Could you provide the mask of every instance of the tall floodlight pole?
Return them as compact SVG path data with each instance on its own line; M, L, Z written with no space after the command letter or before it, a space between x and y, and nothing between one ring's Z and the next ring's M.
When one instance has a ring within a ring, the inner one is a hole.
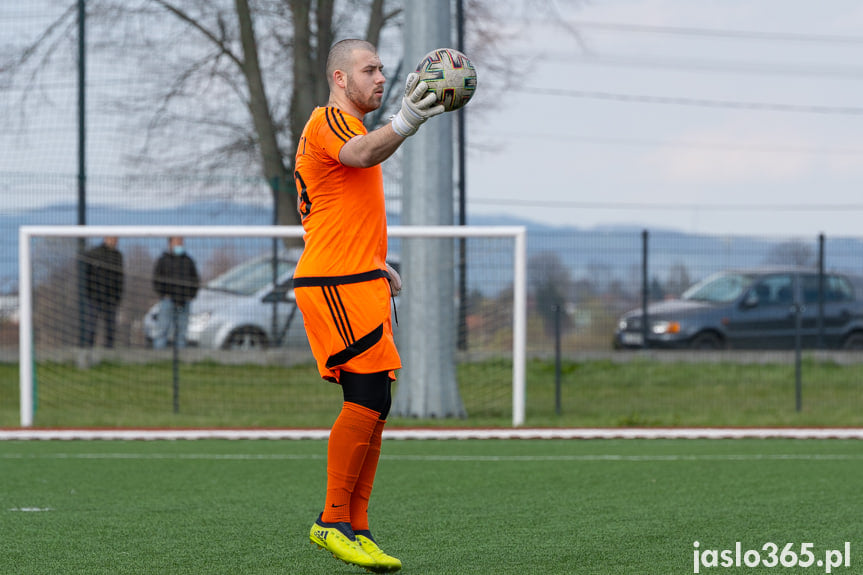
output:
M78 178L77 225L86 225L86 65L86 0L78 0ZM83 348L85 344L84 327L85 323L84 282L84 254L86 247L86 241L83 237L78 239L78 299L79 321L79 343Z
M464 351L468 348L467 331L467 308L468 304L467 289L467 259L466 238L460 238L458 253L458 295L458 316L457 345L458 349ZM458 135L457 155L458 187L458 225L465 226L467 222L466 211L466 127L465 108L460 108L457 113ZM456 0L456 35L457 49L464 53L464 11L463 0Z
M456 329L454 239L405 239L402 243L401 263L404 289L398 332L403 368L399 374L398 386L393 405L393 414L403 417L446 418L466 416L455 376ZM453 133L454 114L446 114L432 119L403 145L403 179L402 222L406 225L452 225L454 220L453 151ZM411 69L430 50L450 46L452 21L449 0L405 2L404 60Z
M86 104L86 35L86 0L78 0L78 198L77 225L86 225Z

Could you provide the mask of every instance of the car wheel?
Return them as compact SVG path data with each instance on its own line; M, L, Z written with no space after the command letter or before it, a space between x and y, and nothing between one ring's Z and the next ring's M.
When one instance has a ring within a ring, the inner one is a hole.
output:
M690 349L703 350L717 350L722 349L724 345L721 339L717 334L710 332L705 332L697 335L693 338L690 344Z
M223 345L223 349L230 350L253 350L266 349L268 345L267 337L260 331L254 328L241 328L231 332Z
M842 349L846 350L851 350L858 351L863 350L863 332L853 332L846 337L843 343Z

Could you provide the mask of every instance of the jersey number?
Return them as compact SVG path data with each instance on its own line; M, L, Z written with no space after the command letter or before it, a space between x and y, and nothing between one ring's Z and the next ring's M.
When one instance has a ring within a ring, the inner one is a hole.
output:
M302 218L304 218L310 214L311 208L311 202L309 198L306 185L299 171L295 171L294 176L298 194L299 195L298 210Z

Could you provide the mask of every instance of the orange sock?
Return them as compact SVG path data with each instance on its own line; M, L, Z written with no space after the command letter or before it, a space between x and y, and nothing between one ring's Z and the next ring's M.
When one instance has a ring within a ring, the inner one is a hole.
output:
M380 413L357 404L344 402L343 407L331 430L328 442L327 461L327 485L325 506L321 520L325 522L351 522L351 497L363 466Z
M386 420L378 420L371 437L368 450L350 501L351 524L354 531L363 530L369 530L368 513L368 508L379 458L381 453L382 433Z

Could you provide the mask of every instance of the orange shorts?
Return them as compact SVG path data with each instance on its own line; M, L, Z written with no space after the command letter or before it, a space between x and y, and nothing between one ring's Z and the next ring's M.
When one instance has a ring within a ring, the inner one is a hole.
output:
M338 382L341 370L362 374L389 371L391 379L395 379L393 371L401 367L400 357L395 344L392 330L389 283L381 270L369 273L338 277L294 278L294 291L297 304L302 314L307 336L321 376L328 380Z

